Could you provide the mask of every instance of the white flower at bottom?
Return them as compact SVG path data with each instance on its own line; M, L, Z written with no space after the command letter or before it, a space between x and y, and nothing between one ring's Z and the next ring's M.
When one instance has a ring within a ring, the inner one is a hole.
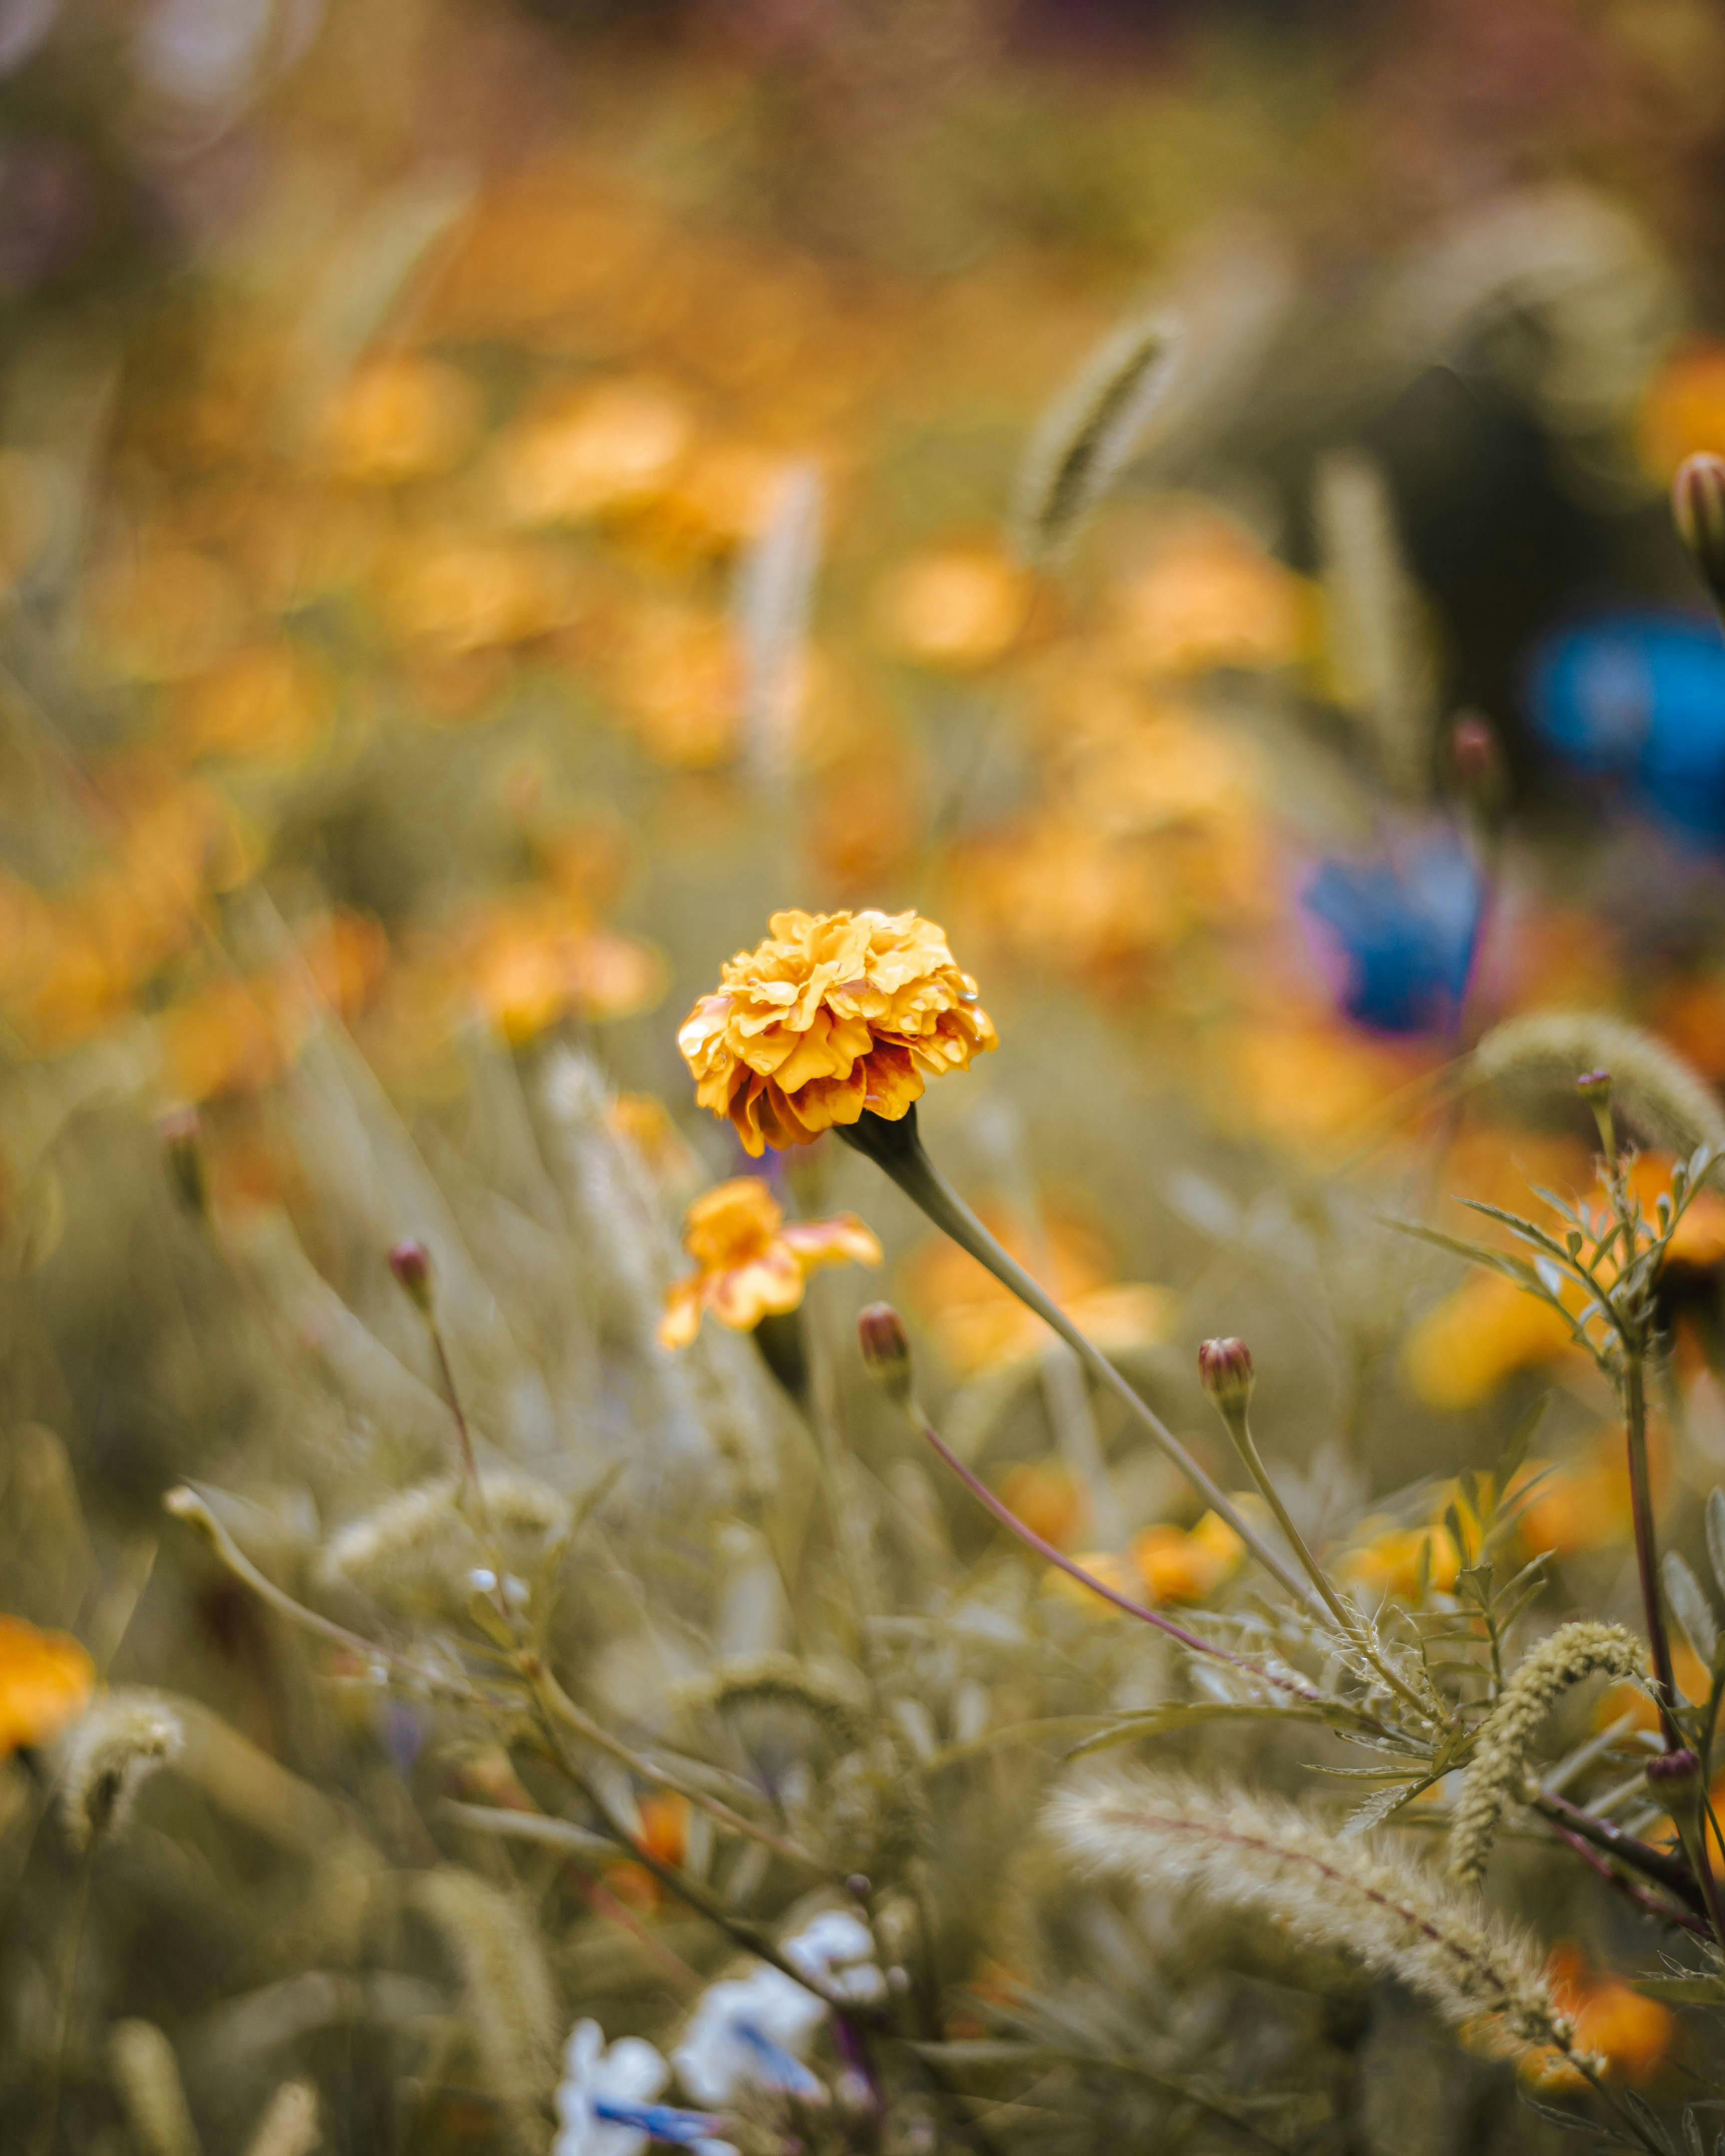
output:
M671 2060L688 2094L702 2104L725 2104L743 2088L775 2089L816 2101L824 2095L823 2086L799 2060L829 2011L826 2003L782 1971L762 1963L745 1977L721 1980L704 1991Z
M886 1995L886 1980L874 1959L875 1944L870 1929L855 1913L830 1907L816 1914L800 1931L783 1942L783 1953L792 1965L837 1997L861 2005L876 2004Z
M590 2019L576 2023L564 2051L564 2076L555 2098L560 2125L552 2156L640 2156L652 2139L693 2148L700 2156L737 2156L730 2143L710 2138L710 2129L720 2122L655 2102L669 2078L670 2069L660 2052L643 2039L625 2036L607 2047L601 2027Z

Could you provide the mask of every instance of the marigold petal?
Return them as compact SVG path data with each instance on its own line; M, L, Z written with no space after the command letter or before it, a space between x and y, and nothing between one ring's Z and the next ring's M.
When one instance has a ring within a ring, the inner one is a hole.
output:
M800 1305L804 1293L804 1273L792 1253L778 1242L760 1256L742 1265L708 1276L702 1284L705 1306L721 1322L737 1331L752 1330L767 1315L786 1313Z
M855 1214L848 1213L831 1219L788 1224L782 1231L781 1240L793 1250L805 1272L822 1265L850 1261L874 1267L883 1261L882 1248L871 1229Z

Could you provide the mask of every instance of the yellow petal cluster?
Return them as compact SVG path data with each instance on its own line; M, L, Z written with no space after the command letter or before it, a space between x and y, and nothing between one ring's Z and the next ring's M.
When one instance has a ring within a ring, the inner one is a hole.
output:
M996 1029L977 1001L977 984L957 968L941 927L911 911L892 916L870 910L818 916L788 911L772 916L768 940L725 963L718 991L699 999L679 1033L679 1047L696 1080L699 1103L732 1122L749 1154L809 1142L829 1127L855 1123L865 1108L886 1120L900 1120L924 1090L927 1076L968 1067L973 1055L996 1045Z
M824 1265L847 1261L878 1265L883 1255L876 1237L855 1214L821 1220L785 1224L781 1207L765 1183L756 1176L743 1176L717 1185L692 1203L685 1214L683 1245L699 1270L668 1290L660 1329L660 1343L674 1349L691 1342L706 1312L735 1331L752 1330L767 1316L788 1312L801 1304L808 1274Z

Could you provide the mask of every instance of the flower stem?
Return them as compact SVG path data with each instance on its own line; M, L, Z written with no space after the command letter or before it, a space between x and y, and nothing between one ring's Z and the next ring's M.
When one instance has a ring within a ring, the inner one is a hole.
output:
M905 1399L904 1409L919 1433L947 1466L993 1517L1041 1558L1115 1607L1161 1630L1189 1650L1214 1656L1313 1704L1323 1702L1323 1695L1295 1679L1280 1676L1184 1628L1161 1613L1121 1593L1069 1558L1022 1521L949 1449L912 1394Z
M855 1125L835 1127L838 1137L873 1161L928 1219L1024 1302L1071 1348L1096 1382L1115 1394L1261 1564L1297 1602L1321 1609L1311 1590L1283 1564L1250 1522L1117 1369L1070 1321L1035 1281L1007 1254L934 1168L920 1141L914 1103L903 1117L890 1122L866 1110Z
M1257 1449L1243 1406L1223 1416L1245 1466L1286 1540L1339 1630L1395 1694L1425 1722L1433 1720L1433 1710L1378 1652L1357 1615L1350 1612L1293 1522Z

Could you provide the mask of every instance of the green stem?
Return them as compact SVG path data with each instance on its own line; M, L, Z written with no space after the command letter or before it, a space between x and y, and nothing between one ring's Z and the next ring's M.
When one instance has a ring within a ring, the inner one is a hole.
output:
M921 1143L914 1103L903 1117L889 1122L866 1110L855 1125L835 1127L838 1137L874 1162L928 1219L1024 1302L1070 1347L1097 1383L1112 1393L1142 1425L1218 1516L1230 1526L1260 1564L1298 1602L1322 1609L1311 1591L1281 1562L1255 1528L1117 1368L1070 1321L1035 1281L1009 1255L937 1171Z
M1378 1653L1357 1616L1349 1611L1289 1514L1252 1438L1244 1407L1223 1414L1244 1462L1289 1544L1339 1630L1395 1694L1425 1722L1433 1720L1431 1709Z

